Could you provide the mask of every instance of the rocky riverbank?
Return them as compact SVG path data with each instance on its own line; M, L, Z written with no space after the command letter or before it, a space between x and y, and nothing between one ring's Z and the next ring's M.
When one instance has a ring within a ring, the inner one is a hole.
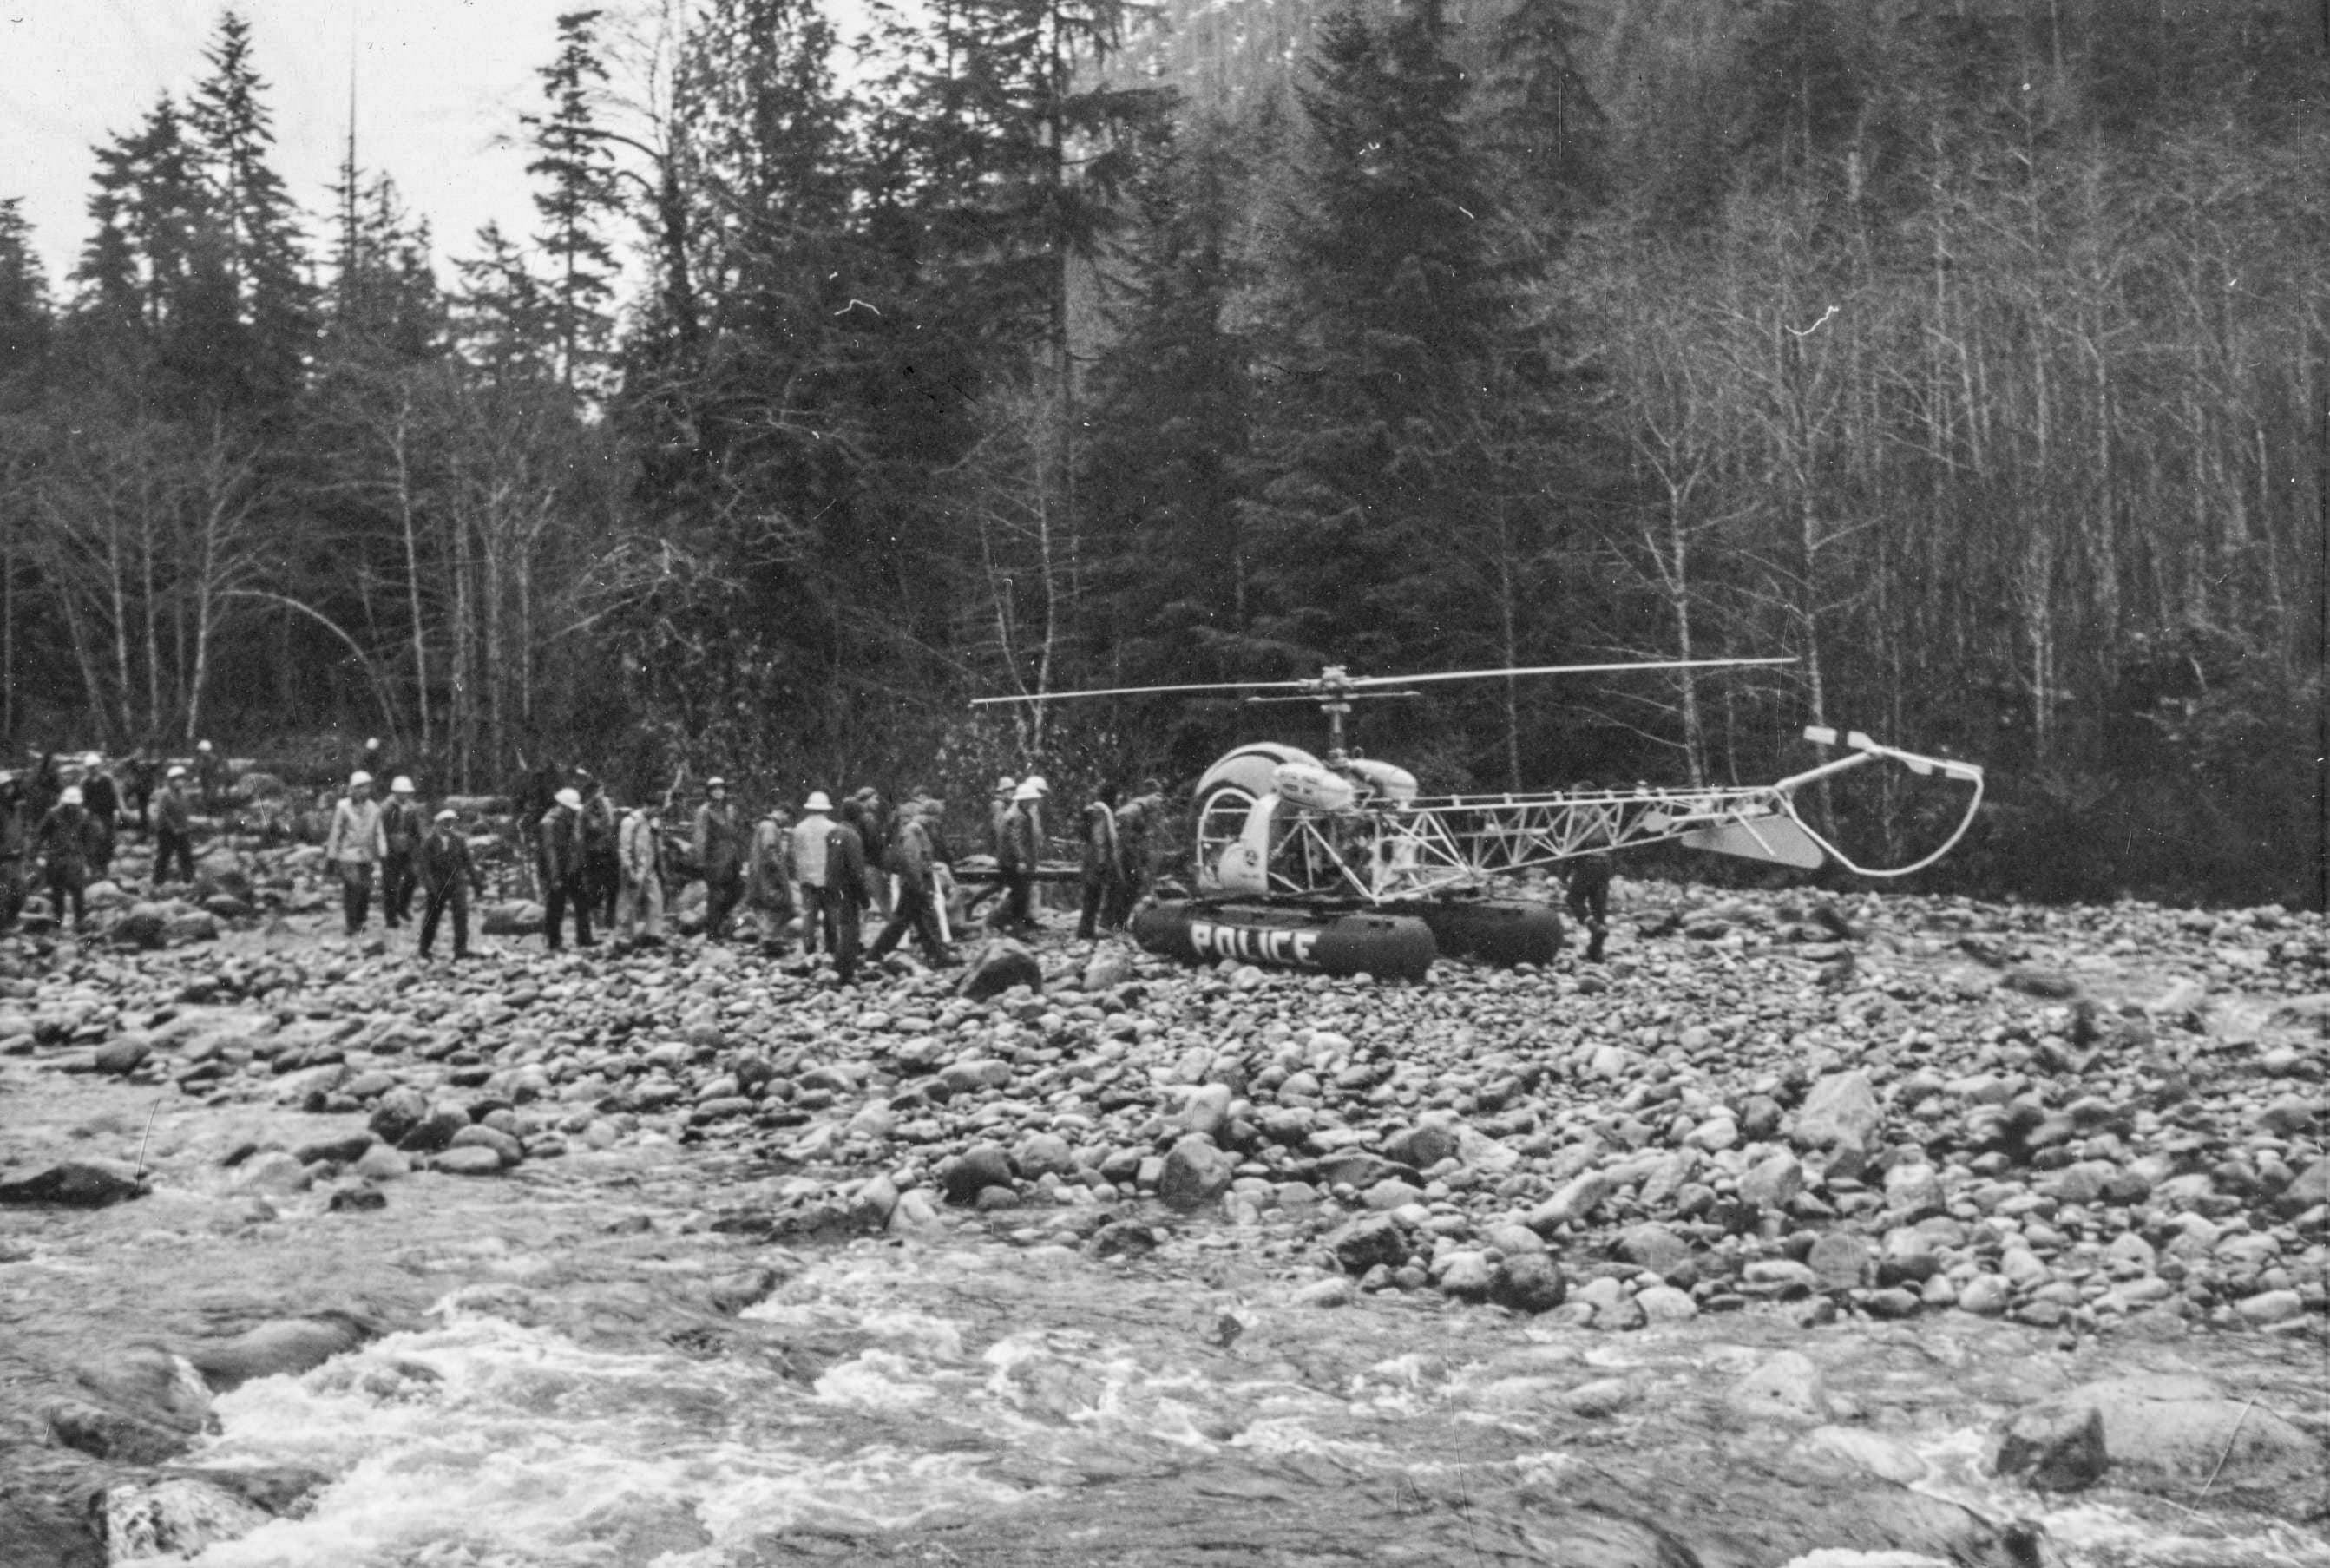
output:
M186 1449L211 1399L252 1371L299 1370L421 1316L447 1284L442 1269L384 1269L365 1253L459 1257L457 1216L601 1204L642 1170L691 1172L688 1196L639 1217L643 1233L698 1235L709 1250L669 1332L708 1332L780 1285L758 1253L814 1254L861 1237L923 1248L963 1242L1207 1280L1233 1260L1248 1292L1296 1313L1398 1302L1588 1346L1736 1325L1757 1333L2010 1334L2099 1374L2012 1401L1984 1462L2020 1487L2152 1495L2321 1523L2325 1251L2330 1218L2321 1045L2330 981L2322 920L2273 910L2041 909L1904 896L1813 902L1631 884L1610 964L1504 971L1443 964L1426 986L1379 986L1239 967L1181 970L1112 942L990 955L1024 983L979 999L906 960L848 990L812 968L701 945L553 959L528 940L457 968L316 935L296 866L246 869L286 883L270 923L195 946L85 953L23 943L0 956L0 1056L12 1110L0 1142L0 1299L53 1310L74 1292L40 1256L62 1244L118 1285L111 1251L154 1226L239 1255L264 1238L272 1264L211 1306L91 1297L80 1305L107 1333L25 1338L11 1379L13 1442L54 1530L60 1500L102 1490ZM1735 1415L1847 1431L1872 1403L1776 1351L1729 1375ZM2179 1350L2225 1340L2282 1387L2174 1373ZM1568 1412L1642 1397L1567 1377L1537 1392ZM260 1519L317 1480L281 1479L242 1506Z

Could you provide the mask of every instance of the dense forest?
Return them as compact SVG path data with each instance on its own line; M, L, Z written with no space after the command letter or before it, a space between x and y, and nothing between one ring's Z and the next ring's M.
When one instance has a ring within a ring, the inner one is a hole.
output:
M43 278L16 203L0 195L0 727L11 747L218 741L238 754L289 755L327 732L384 733L441 787L485 787L545 759L588 759L630 790L716 768L772 792L869 779L977 795L992 774L1040 764L1058 786L1193 774L1233 738L1317 739L1307 711L1175 697L972 709L970 697L1110 686L1644 658L1792 657L1755 670L1462 685L1359 712L1359 741L1443 788L1748 780L1807 765L1802 726L1826 723L1987 765L1994 804L1937 883L2038 896L2322 900L2325 435L2330 435L2330 38L2305 0L1413 0L1337 8L1256 1L981 0L827 15L814 0L649 0L561 18L526 123L536 211L444 248L352 137L327 208L303 211L275 171L267 86L246 21L225 13L187 90L94 150L87 234L70 277ZM1830 803L1871 845L1916 840L1926 805L1892 790Z

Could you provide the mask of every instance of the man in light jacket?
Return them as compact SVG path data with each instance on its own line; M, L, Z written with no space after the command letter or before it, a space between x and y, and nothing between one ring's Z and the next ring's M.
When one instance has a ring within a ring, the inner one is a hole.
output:
M595 945L591 928L590 901L585 880L581 812L582 803L579 793L569 787L556 791L553 805L541 819L539 840L545 912L544 928L547 946L553 952L562 950L564 916L572 909L578 949Z
M827 843L831 824L831 801L823 790L812 792L804 803L802 820L791 829L793 871L800 893L800 927L803 954L815 955L822 944L829 951L834 948L838 933L835 908L829 884Z
M353 937L361 932L367 922L375 867L385 855L386 843L380 806L372 798L373 777L360 770L351 775L347 794L336 806L326 845L326 861L336 867L341 880L346 935Z
M618 831L620 882L615 928L619 940L658 944L663 940L664 889L665 869L659 825L654 807L644 803L622 814Z

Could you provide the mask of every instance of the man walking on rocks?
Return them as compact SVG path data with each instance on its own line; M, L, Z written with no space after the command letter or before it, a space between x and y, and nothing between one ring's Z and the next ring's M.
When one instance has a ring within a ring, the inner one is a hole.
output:
M760 927L763 949L772 953L782 953L787 944L787 929L795 915L791 873L791 838L784 808L772 803L755 827L750 851L746 897Z
M827 854L828 837L832 826L830 800L824 791L813 791L805 801L803 819L791 829L792 871L800 890L800 933L803 954L812 956L820 950L820 941L827 950L838 949L836 905L829 890Z
M540 823L541 868L545 897L545 932L547 948L554 952L564 949L563 928L567 909L573 908L577 948L594 946L591 927L590 902L585 885L581 824L582 798L573 789L560 789Z
M209 739L197 741L195 762L195 779L200 798L206 814L216 814L223 801L227 781L225 762Z
M92 854L98 841L98 831L83 803L83 790L78 786L67 786L41 822L38 840L52 914L61 925L69 901L74 930L81 930L87 922L84 897Z
M90 752L85 755L82 790L85 808L96 832L89 866L93 880L101 880L109 875L115 849L120 807L118 790L99 753Z
M13 775L0 774L0 934L12 930L19 916L24 896L24 866L30 829L22 782Z
M1586 850L1563 864L1568 882L1567 907L1573 919L1590 931L1590 940L1585 957L1588 962L1602 962L1607 930L1608 893L1613 873L1607 827L1598 823L1582 839ZM1589 783L1577 786L1578 792L1590 792L1595 787Z
M1118 908L1105 919L1112 928L1122 928L1129 920L1132 911L1148 893L1154 875L1154 841L1164 810L1162 785L1153 779L1145 780L1141 793L1116 809L1116 826L1124 876L1118 888Z
M744 864L747 846L745 827L736 806L728 798L725 779L715 776L706 780L707 799L698 808L694 819L692 846L706 884L707 901L704 933L706 940L725 940L730 919L744 893Z
M585 769L576 768L577 789L582 799L582 818L584 878L593 914L602 927L612 925L620 881L615 806L600 781Z
M154 798L151 808L156 848L153 881L157 888L170 880L174 861L183 874L184 880L191 881L194 873L191 847L191 806L185 790L185 768L175 765L169 769L162 787Z
M620 882L615 927L619 940L660 944L663 939L664 888L665 871L660 829L654 807L643 803L624 814L620 824L618 847Z
M867 864L863 843L857 829L846 817L832 819L826 834L824 862L837 974L840 985L853 985L859 959L863 919L867 904Z
M1103 783L1084 809L1080 819L1082 899L1077 937L1081 940L1095 940L1099 924L1113 929L1120 922L1116 912L1121 905L1125 872L1116 818L1117 789L1113 783Z
M423 839L419 850L420 873L424 885L424 911L419 932L418 954L427 960L442 917L450 908L452 917L452 958L458 962L469 955L469 901L473 892L482 897L484 884L477 873L467 839L458 829L458 813L449 808L437 813L432 831Z
M352 938L363 931L368 918L374 869L385 855L385 839L380 806L372 798L373 775L360 770L350 776L348 793L336 805L326 845L326 861L337 868L342 886L346 934Z
M867 958L877 962L895 949L911 929L928 964L934 968L946 967L953 961L940 930L937 909L941 860L924 802L910 802L901 808L891 855L898 883L893 912L869 949Z
M1034 809L1040 794L1032 779L1016 787L1011 806L1004 819L996 859L1007 891L993 921L999 929L1017 934L1034 927L1030 899L1038 851Z
M421 808L414 800L414 787L411 778L399 776L391 783L389 798L381 809L384 845L382 866L382 908L385 925L393 930L410 920L410 907L415 887L415 860L424 831Z

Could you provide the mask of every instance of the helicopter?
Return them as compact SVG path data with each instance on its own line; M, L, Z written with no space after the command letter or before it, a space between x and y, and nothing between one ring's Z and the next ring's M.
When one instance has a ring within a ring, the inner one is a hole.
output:
M1807 726L1805 740L1844 753L1765 785L1423 795L1412 772L1350 750L1344 729L1355 701L1375 696L1419 696L1418 685L1492 678L1608 674L1787 664L1788 658L1727 658L1549 666L1372 676L1331 664L1302 679L1108 688L974 700L974 704L1244 691L1249 702L1315 701L1327 720L1330 743L1322 754L1275 741L1242 744L1217 759L1201 776L1193 793L1193 897L1152 899L1133 915L1132 934L1144 948L1194 963L1231 959L1335 974L1421 979L1437 957L1463 955L1503 965L1550 960L1563 941L1559 916L1542 900L1496 895L1496 884L1586 855L1662 843L1809 871L1832 861L1859 876L1903 878L1940 861L1966 834L1981 804L1984 776L1980 765L1915 753L1826 726ZM1907 864L1880 868L1857 863L1804 817L1795 798L1818 781L1881 761L1968 789L1961 817L1939 846Z

